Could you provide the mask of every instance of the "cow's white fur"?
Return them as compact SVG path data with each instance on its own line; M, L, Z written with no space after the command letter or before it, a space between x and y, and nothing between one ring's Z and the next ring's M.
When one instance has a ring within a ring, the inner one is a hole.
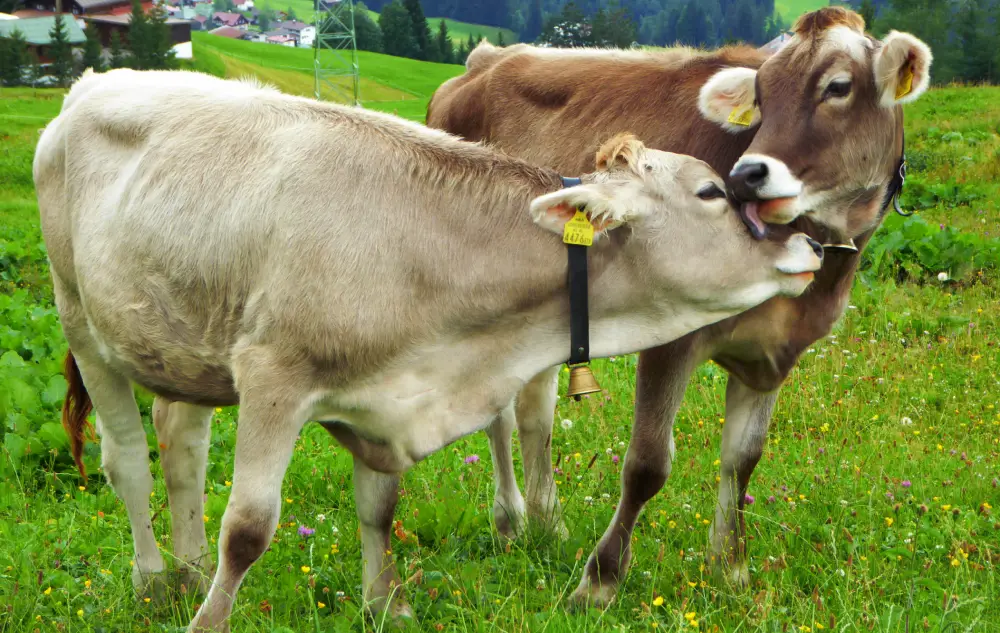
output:
M928 89L930 80L930 68L933 58L929 47L923 42L909 34L896 31L890 31L875 54L874 73L876 83L881 95L881 105L888 108L915 101ZM894 97L901 78L900 73L905 64L909 64L913 74L911 89L909 93L898 99Z
M171 502L192 512L201 506L193 497L203 484L208 410L182 402L240 402L232 494L222 521L218 572L191 630L227 631L233 599L250 565L265 550L279 519L282 480L301 427L308 420L334 420L350 433L363 542L365 598L399 615L408 611L405 601L393 597L399 583L386 550L397 474L431 452L492 422L526 383L565 359L568 334L564 249L559 239L531 224L527 212L546 218L568 200L591 204L596 218L629 225L591 248L591 352L597 358L656 346L781 294L800 294L808 280L782 273L815 270L820 263L800 234L785 244L752 242L725 200L698 201L697 191L720 178L701 161L644 148L637 140L621 143L626 166L584 177L586 185L545 198L559 184L555 174L387 115L321 104L253 86L190 73L116 71L84 77L69 93L63 111L44 131L35 154L34 175L61 322L98 416L105 472L128 509L135 539L137 575L156 574L164 569L149 526L148 496L152 489L145 439L129 378L162 394L156 415L170 472ZM203 570L203 535L187 526L177 533L184 564ZM201 179L180 184L173 173L179 163L196 170ZM182 468L198 469L190 486L177 481ZM232 172L258 174L256 179L232 181ZM287 138L299 139L298 151L287 152Z

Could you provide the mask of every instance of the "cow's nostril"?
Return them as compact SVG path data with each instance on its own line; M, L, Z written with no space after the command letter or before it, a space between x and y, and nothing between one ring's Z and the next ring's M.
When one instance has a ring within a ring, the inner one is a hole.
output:
M730 175L733 191L739 199L748 200L756 199L756 189L763 184L768 175L768 167L766 163L762 162L746 162L739 165L731 171Z
M822 259L824 253L822 245L813 239L807 237L807 241L809 245L812 249L818 258Z

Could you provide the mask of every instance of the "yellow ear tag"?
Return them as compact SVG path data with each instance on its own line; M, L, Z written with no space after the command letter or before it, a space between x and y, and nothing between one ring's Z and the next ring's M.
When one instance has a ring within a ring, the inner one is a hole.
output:
M585 246L591 246L593 242L594 228L586 215L578 209L573 217L568 221L564 227L563 241L567 244Z
M728 122L741 126L748 127L751 125L753 118L753 106L752 106L741 109L734 109L728 118Z
M896 89L895 98L897 100L909 94L912 90L912 86L913 74L912 69L908 64L902 78Z

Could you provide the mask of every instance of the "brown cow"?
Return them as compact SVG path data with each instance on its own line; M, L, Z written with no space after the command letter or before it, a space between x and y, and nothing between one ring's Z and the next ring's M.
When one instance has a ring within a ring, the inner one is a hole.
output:
M585 159L604 137L630 129L653 147L697 156L725 175L742 205L743 219L759 238L767 231L765 223L790 223L831 247L814 287L799 299L778 298L667 345L643 352L639 359L633 436L622 473L622 498L614 518L588 562L574 601L605 604L612 598L629 562L631 533L642 506L666 483L673 454L672 425L693 369L711 358L730 372L722 446L719 499L711 532L711 559L738 584L748 583L743 505L750 476L759 459L779 388L803 351L830 330L845 308L862 248L881 221L903 182L903 105L927 90L931 55L926 45L908 34L893 32L880 41L866 35L860 15L832 6L801 16L787 45L772 55L741 45L709 52L678 48L660 52L548 49L519 45L500 50L484 43L469 57L466 73L445 83L431 99L427 123L474 140L489 142L512 154L565 172L584 171ZM544 518L562 532L557 496L552 485L550 439L555 400L553 370L530 382L518 398L517 419L523 452L529 516ZM502 516L506 510L516 519L525 505L507 463L499 463L495 507L501 529L516 530ZM493 455L510 454L510 434L490 430Z

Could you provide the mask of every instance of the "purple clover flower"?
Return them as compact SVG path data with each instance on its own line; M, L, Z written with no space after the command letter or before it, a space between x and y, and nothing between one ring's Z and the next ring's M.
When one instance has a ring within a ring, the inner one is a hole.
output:
M480 462L480 457L476 454L469 454L464 460L464 464L472 464Z
M298 528L298 533L300 537L307 538L313 536L315 533L315 529L310 528L304 525L300 525Z

